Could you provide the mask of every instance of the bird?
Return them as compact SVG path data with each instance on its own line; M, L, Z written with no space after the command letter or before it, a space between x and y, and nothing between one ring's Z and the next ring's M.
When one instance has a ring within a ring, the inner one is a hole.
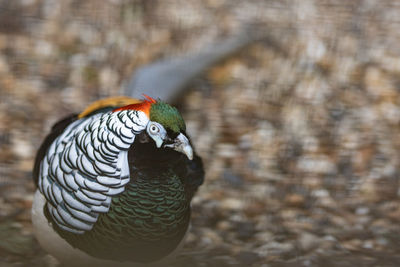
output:
M55 123L51 130L39 148L35 160L33 171L34 182L37 187L32 206L32 222L35 236L41 246L49 253L63 263L79 265L114 266L126 264L148 264L160 262L173 256L181 248L189 229L191 213L191 200L204 180L205 173L201 157L196 153L190 138L187 133L185 121L177 109L165 102L144 95L142 100L124 96L107 98L94 102L79 114L73 114Z

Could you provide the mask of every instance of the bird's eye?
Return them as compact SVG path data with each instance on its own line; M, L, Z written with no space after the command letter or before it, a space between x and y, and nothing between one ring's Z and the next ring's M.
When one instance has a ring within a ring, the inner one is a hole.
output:
M156 134L160 131L159 128L155 125L151 125L149 129L151 134Z

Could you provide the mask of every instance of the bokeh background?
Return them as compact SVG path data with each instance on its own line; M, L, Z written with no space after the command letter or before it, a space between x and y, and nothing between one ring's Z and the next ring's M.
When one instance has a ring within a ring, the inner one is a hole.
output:
M269 39L254 42L208 70L193 81L177 102L199 154L203 157L207 173L206 180L193 202L193 219L192 228L182 254L175 260L175 266L400 266L400 191L399 187L400 109L400 2L388 0L365 0L343 1L313 0L284 1L238 0L85 0L0 0L0 266L58 266L56 261L40 249L32 234L30 211L34 189L31 172L36 151L52 124L64 116L81 110L92 101L106 96L119 95L134 71L146 63L196 52L216 40L222 40L248 24Z

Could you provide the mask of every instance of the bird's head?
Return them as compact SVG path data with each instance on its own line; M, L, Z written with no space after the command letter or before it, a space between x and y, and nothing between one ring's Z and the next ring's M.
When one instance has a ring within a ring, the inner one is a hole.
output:
M122 108L123 109L133 109L141 111L145 113L149 119L146 128L139 137L140 138L140 142L145 143L153 142L157 148L168 148L185 154L189 160L193 160L193 149L186 134L186 125L181 115L177 109L162 101L157 101L150 97L145 95L146 99L141 102Z
M148 135L155 143L158 148L162 147L171 148L179 152L184 153L191 161L193 158L193 150L187 137L185 133L186 129L185 123L181 115L176 108L171 106L166 103L159 101L151 105L149 117L150 119L149 123L147 124L146 131Z

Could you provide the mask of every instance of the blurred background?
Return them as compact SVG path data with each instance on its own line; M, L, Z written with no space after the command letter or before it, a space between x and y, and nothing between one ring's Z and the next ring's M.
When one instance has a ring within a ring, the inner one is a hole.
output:
M192 228L182 254L176 259L175 266L347 266L400 266L400 191L399 187L400 109L400 2L387 0L378 1L368 0L341 1L315 0L288 1L250 0L111 0L105 1L85 0L0 0L0 266L58 266L39 246L32 235L30 212L34 189L31 173L36 151L53 123L71 113L80 111L91 102L100 98L124 93L132 74L143 65L159 60L178 57L201 50L211 44L240 32L244 28L263 36L198 75L175 102L183 114L197 151L203 158L207 173L206 180L193 202Z

